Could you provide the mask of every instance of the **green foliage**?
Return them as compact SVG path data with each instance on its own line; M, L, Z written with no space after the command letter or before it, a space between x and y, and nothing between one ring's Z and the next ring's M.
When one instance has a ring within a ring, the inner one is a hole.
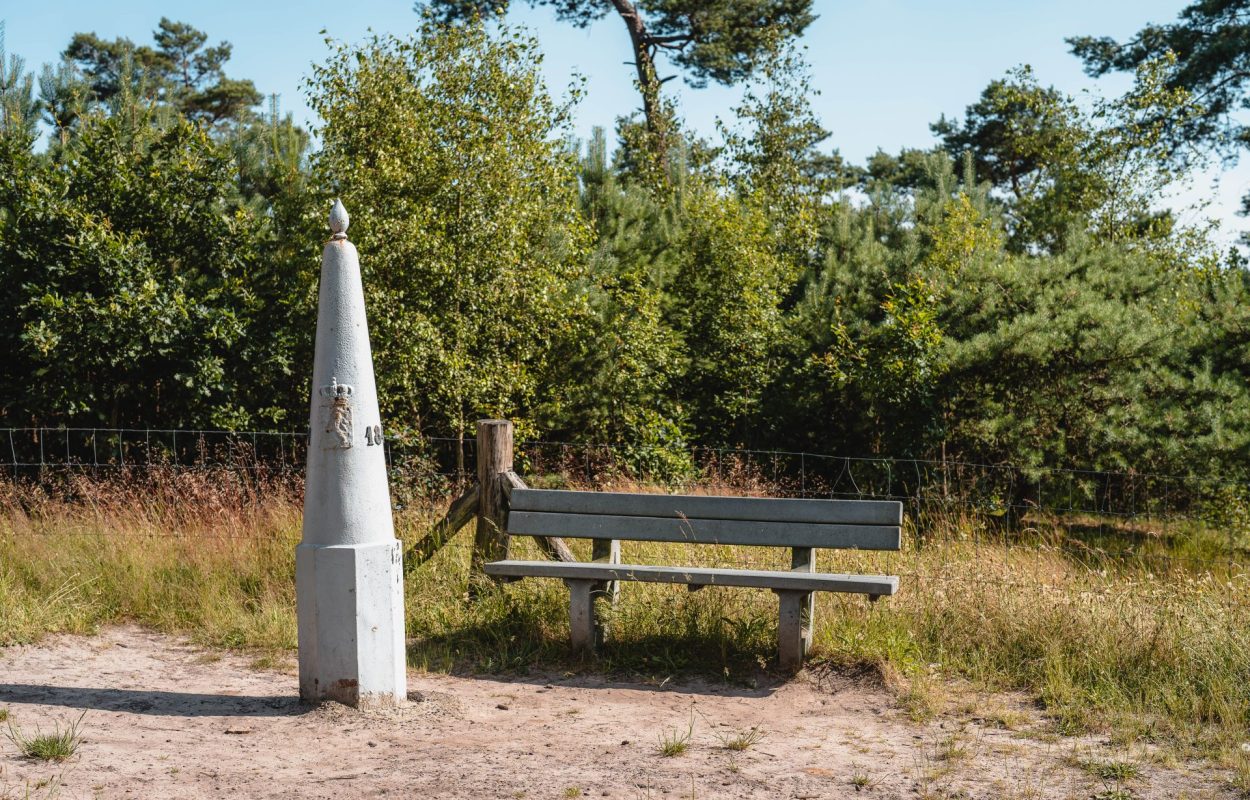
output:
M1103 239L1075 238L1064 253L1052 255L1010 253L993 201L980 187L955 178L949 159L936 155L914 161L907 182L915 187L902 193L870 177L871 205L862 210L843 206L824 233L825 263L788 317L797 341L781 381L791 399L769 408L770 426L784 436L787 422L797 417L820 420L819 432L787 441L820 450L954 457L1029 467L1080 464L1095 468L1201 474L1203 470L1242 474L1250 428L1239 409L1244 355L1238 296L1245 290L1245 272L1219 266L1188 237L1131 229ZM1214 353L1241 354L1214 364Z
M24 61L16 55L9 56L6 64L6 54L3 48L3 28L0 22L0 136L33 139L39 114L39 107L33 92L34 83L31 75L24 73Z
M729 443L744 441L750 419L759 411L766 388L778 368L778 345L782 337L780 302L782 293L792 275L770 246L768 219L761 211L709 187L695 186L683 202L686 224L677 241L676 270L669 291L668 316L684 340L689 363L678 391L702 435L710 442Z
M71 137L83 115L88 112L93 102L90 84L70 60L63 60L55 69L50 65L44 65L39 79L40 97L43 106L44 120L55 130L55 137L51 149L55 154L68 145Z
M641 30L641 42L653 55L658 50L667 54L675 63L688 71L690 84L702 87L710 80L725 84L735 83L750 75L759 57L773 46L776 40L799 36L815 18L811 11L811 0L718 0L711 2L688 0L639 0L617 4L614 9L627 25L637 25ZM508 9L510 0L429 0L416 6L428 8L445 21L463 21L500 15ZM559 19L584 28L607 16L614 7L610 4L578 0L527 0L533 6L551 6Z
M582 151L566 140L571 103L553 100L540 80L535 41L495 22L444 27L427 19L412 38L376 37L357 47L336 44L308 81L313 106L323 118L319 152L272 100L268 114L217 115L207 93L223 83L228 47L209 47L202 32L163 20L152 48L77 36L68 62L44 70L38 85L11 59L0 76L0 299L11 311L0 331L8 355L0 379L21 390L0 396L0 415L11 424L296 427L304 416L325 205L341 195L356 221L350 233L361 250L383 409L392 426L426 436L468 431L476 416L510 416L523 435L615 444L636 475L688 479L691 445L740 445L1012 463L1026 471L1055 465L1239 477L1250 473L1250 281L1240 259L1218 257L1205 226L1182 227L1156 200L1186 166L1170 158L1172 130L1204 113L1175 79L1185 55L1146 59L1125 96L1082 107L1021 69L991 83L960 121L939 120L942 149L876 154L860 167L843 164L811 109L812 84L784 29L763 40L723 39L739 68L703 49L708 79L754 77L714 145L681 130L677 108L655 94L654 117L618 119L616 154L600 130ZM738 26L737 10L710 4L698 11L721 26ZM571 2L556 9L572 22L610 11ZM650 24L682 5L657 2L640 6ZM51 127L46 151L36 143L38 115Z
M314 69L312 105L325 122L314 168L317 184L337 191L359 222L351 231L360 249L384 414L436 430L464 432L480 415L505 416L521 422L523 431L556 372L555 356L581 335L589 313L576 287L584 278L588 230L579 213L571 154L553 138L564 130L568 109L549 98L539 78L536 42L507 28L492 36L481 24L450 28L427 23L412 38L374 37L359 49L337 44L328 63Z
M3 369L6 384L24 389L6 396L4 414L10 418L108 426L212 424L227 427L280 420L281 412L262 413L266 393L283 380L282 373L259 374L226 368L231 362L289 369L262 321L265 308L251 289L265 270L258 262L254 219L233 204L235 178L228 152L194 124L177 118L167 122L155 107L124 92L114 98L116 114L97 110L81 119L75 142L55 160L34 156L25 143L6 138L0 157L7 178L0 189L4 223L0 228L0 290L11 321L0 333L9 356Z
M810 0L735 0L731 2L693 2L689 0L652 0L639 4L654 16L650 26L658 46L671 50L673 62L689 71L691 85L702 87L710 80L725 84L741 81L752 73L758 59L782 41L799 36L814 19Z
M8 720L6 736L21 754L26 758L43 761L60 762L67 760L75 754L83 741L81 724L86 714L85 709L76 720L70 721L63 730L58 720L51 733L45 733L37 729L34 734L27 734L12 720Z
M728 85L751 76L759 59L767 56L777 45L800 35L814 18L810 0L622 0L611 4L586 0L528 0L532 6L551 6L559 19L583 28L615 11L628 32L636 75L635 86L641 96L645 125L622 127L622 142L638 156L646 156L643 165L653 186L661 186L667 176L668 159L680 136L673 105L661 96L662 79L657 70L657 56L662 53L686 71L689 84L704 87L709 79ZM418 0L417 7L446 22L473 21L505 14L511 0ZM626 120L633 115L623 114L618 119Z
M674 244L680 207L638 184L625 183L608 162L606 139L601 128L595 131L579 166L581 212L593 227L598 242L590 257L590 272L582 287L590 314L588 327L561 359L561 375L554 384L564 391L549 397L543 409L543 427L561 436L619 443L625 461L638 473L672 480L691 472L686 411L674 395L685 365L684 342L664 316L665 287L674 268Z
M658 742L657 751L662 757L675 757L686 753L691 745L694 731L694 712L692 708L688 725L684 729L678 728L670 728L660 733L657 737Z
M778 243L779 255L806 268L816 245L817 231L825 197L842 182L844 167L837 154L822 154L817 147L831 135L819 125L809 101L817 93L799 53L778 48L771 51L758 68L760 80L747 87L742 104L734 110L740 128L731 128L723 121L719 124L724 138L725 169L737 192L765 211Z

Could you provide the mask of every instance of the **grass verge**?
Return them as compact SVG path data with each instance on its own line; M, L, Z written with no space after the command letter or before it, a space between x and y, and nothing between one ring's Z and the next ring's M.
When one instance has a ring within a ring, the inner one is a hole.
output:
M957 675L985 688L1025 690L1038 699L1063 735L1105 730L1122 743L1164 743L1236 766L1250 721L1250 583L1244 561L1193 557L1211 551L1213 534L1191 524L1121 531L1137 548L1116 551L1107 544L1116 531L1099 522L1099 546L1072 539L1072 522L1038 518L1010 536L975 518L926 514L900 554L821 553L820 570L901 575L900 593L871 607L862 597L818 595L812 659L837 666L878 669L918 721L944 712L946 679ZM300 498L296 487L257 486L227 474L160 471L108 480L68 479L57 491L0 482L0 645L30 642L49 632L89 632L101 624L130 620L216 647L253 648L263 664L295 647L293 555L299 536ZM684 673L748 682L774 658L776 601L768 592L721 588L692 593L679 586L625 584L618 608L605 610L610 640L595 663L572 662L567 648L567 593L558 581L528 580L484 591L476 603L467 602L468 533L462 533L406 580L410 663L423 669L501 671L554 667L622 671L657 680ZM788 553L775 549L625 543L624 559L644 562L788 569ZM396 516L399 534L412 542L428 529L442 507L411 505ZM516 540L519 557L538 556L531 541Z

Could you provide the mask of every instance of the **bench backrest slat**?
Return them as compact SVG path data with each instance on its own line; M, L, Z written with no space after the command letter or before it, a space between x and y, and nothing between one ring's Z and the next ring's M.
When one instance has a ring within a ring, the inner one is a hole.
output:
M902 503L897 501L752 498L694 495L637 494L581 491L518 489L512 491L511 508L515 511L524 511L642 517L720 519L747 521L871 525L902 525Z
M868 550L899 550L901 542L899 526L848 525L805 523L782 523L713 519L686 519L511 511L507 530L513 534L546 536L708 544L832 548L852 548Z

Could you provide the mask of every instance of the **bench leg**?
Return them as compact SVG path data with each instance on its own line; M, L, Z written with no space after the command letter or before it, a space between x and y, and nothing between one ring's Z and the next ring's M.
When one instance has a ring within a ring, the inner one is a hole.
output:
M801 619L800 624L801 651L800 658L810 649L814 622L814 593L807 593L800 596ZM794 547L792 551L792 571L806 573L814 573L816 569L816 552L814 548L808 548Z
M619 540L609 539L592 539L592 561L619 565L621 548ZM619 599L620 591L620 581L598 581L593 584L591 597L593 602L599 598L604 598L608 604L610 608L615 608ZM595 615L595 645L601 645L608 633L606 624Z
M570 618L571 646L573 650L585 653L593 652L595 644L595 622L593 589L596 582L588 580L565 579L570 592Z
M805 608L810 601L810 593L791 591L776 591L779 601L779 625L778 632L779 654L778 662L781 670L796 671L801 668L810 632L805 629Z

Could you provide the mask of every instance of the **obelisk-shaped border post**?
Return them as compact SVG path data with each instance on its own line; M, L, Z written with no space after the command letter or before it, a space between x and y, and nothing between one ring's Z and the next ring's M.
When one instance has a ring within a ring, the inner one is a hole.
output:
M329 214L332 237L323 249L314 362L302 540L297 548L296 569L300 697L305 701L335 700L356 707L397 705L406 699L406 662L403 605L402 545L394 536L378 402L367 327L362 283L357 251L345 236L350 219L338 200Z

